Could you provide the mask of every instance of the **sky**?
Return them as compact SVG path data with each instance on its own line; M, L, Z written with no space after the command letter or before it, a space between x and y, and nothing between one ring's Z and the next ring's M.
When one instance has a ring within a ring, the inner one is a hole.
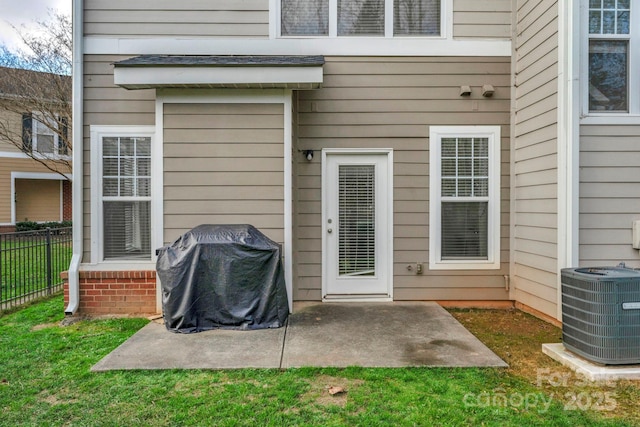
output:
M0 0L0 45L5 45L11 50L21 47L20 40L15 31L10 25L20 28L24 25L26 30L37 21L45 20L49 17L48 12L51 8L68 15L71 15L72 0Z

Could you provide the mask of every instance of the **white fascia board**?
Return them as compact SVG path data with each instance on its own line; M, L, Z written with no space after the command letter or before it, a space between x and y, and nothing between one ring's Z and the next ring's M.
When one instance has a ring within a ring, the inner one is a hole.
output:
M300 55L355 56L496 56L507 57L511 56L511 40L451 40L439 38L411 38L407 37L385 38L352 38L348 37L322 38L229 39L170 37L142 38L106 37L88 36L84 38L84 54L93 54L142 55L146 54L167 55Z
M61 181L67 179L71 179L71 175L67 174L62 175L58 173L54 173L46 172L48 173L32 172L11 172L11 179L31 179L54 180L59 180Z
M0 158L12 158L23 159L27 159L31 158L25 153L21 152L0 152Z
M323 80L322 66L306 66L302 67L290 66L283 67L259 66L230 67L226 66L166 66L120 67L116 66L114 72L114 83L122 87L141 85L161 86L207 84L277 84L304 83L321 84Z

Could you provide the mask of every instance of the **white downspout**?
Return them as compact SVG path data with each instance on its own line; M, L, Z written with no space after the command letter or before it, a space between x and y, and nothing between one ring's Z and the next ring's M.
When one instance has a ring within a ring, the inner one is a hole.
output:
M578 120L579 104L578 80L579 72L577 65L578 52L576 48L577 32L579 19L576 15L579 11L578 4L571 0L563 0L558 3L559 18L558 43L558 143L558 260L557 283L557 308L556 319L562 321L562 307L561 268L578 267L579 235L579 124Z
M73 82L72 96L73 102L72 107L73 115L72 120L73 156L72 201L73 213L72 217L73 223L73 253L68 272L68 286L69 296L68 305L65 310L65 314L70 315L74 314L79 306L79 269L82 258L83 250L83 150L84 143L83 138L83 0L73 0L72 20L73 26L72 78Z

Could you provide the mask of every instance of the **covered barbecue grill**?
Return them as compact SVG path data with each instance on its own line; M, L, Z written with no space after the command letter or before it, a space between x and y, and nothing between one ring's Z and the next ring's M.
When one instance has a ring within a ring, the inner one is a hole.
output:
M171 244L158 250L157 272L162 288L163 317L168 330L174 332L189 333L221 328L228 329L253 329L276 328L284 325L289 313L280 246L251 225L200 225L185 233Z

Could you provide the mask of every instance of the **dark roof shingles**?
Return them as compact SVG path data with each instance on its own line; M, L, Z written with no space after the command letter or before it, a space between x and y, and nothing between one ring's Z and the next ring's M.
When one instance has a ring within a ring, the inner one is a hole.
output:
M143 55L116 62L114 65L118 67L139 66L319 66L324 64L324 56L248 56L226 55L217 56L195 55Z

